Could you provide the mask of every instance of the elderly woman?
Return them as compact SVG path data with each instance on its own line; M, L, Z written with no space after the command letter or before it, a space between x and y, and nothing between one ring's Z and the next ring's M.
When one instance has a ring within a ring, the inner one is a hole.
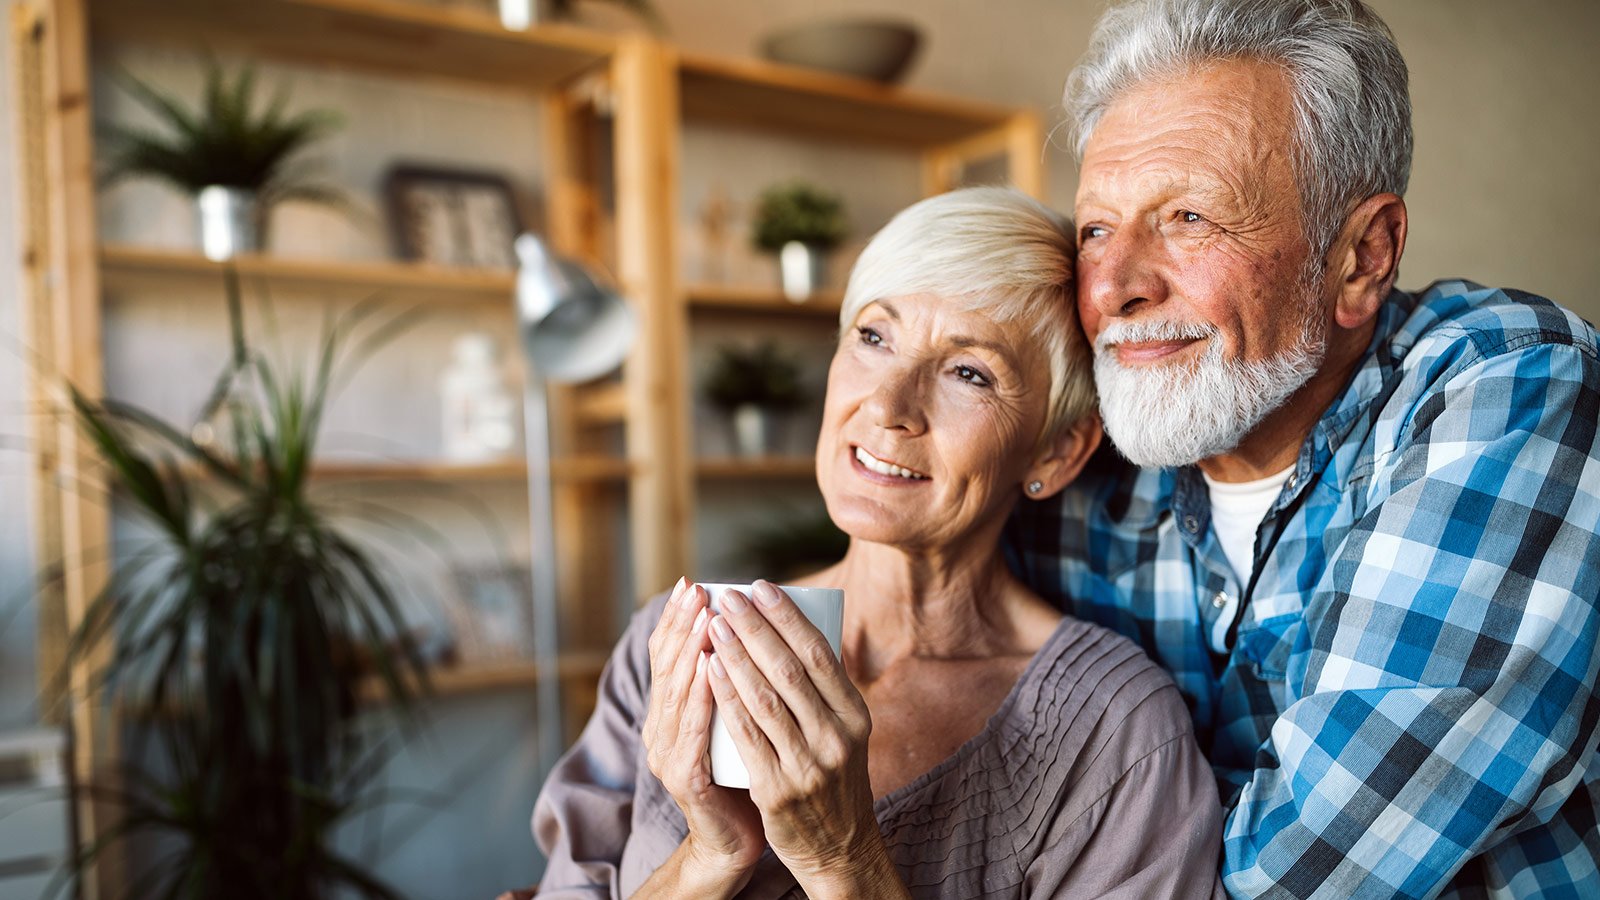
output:
M552 772L533 815L536 838L550 859L539 897L1130 897L1211 897L1216 890L1221 814L1211 774L1195 743L1187 710L1171 681L1133 644L1102 628L1064 617L1014 578L998 550L999 535L1015 503L1054 495L1074 478L1099 440L1087 354L1070 293L1073 243L1069 224L1014 189L971 188L924 200L897 215L862 252L847 287L816 457L818 482L833 521L852 538L841 562L796 583L842 588L846 596L842 664L785 593L766 582L721 597L714 615L704 588L683 582L638 613L603 676L597 709L579 741ZM749 792L711 782L708 746L713 708L722 714L751 776Z

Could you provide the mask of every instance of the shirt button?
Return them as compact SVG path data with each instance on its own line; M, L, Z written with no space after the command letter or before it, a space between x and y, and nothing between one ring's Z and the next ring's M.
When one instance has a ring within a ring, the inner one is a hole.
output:
M1224 609L1228 604L1230 599L1227 593L1219 591L1214 596L1212 600L1212 605L1218 609Z
M1298 482L1298 474L1291 474L1287 481L1287 488L1290 490L1294 490Z
M1198 521L1196 517L1192 515L1186 515L1183 520L1184 528L1191 533L1197 531L1198 525Z

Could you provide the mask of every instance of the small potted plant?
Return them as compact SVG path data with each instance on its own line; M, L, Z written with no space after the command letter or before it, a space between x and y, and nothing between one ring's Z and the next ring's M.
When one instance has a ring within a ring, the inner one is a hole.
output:
M764 251L778 253L781 285L786 298L795 303L805 302L821 285L825 275L826 253L839 245L847 234L848 226L842 201L838 196L801 181L770 187L763 193L755 216L754 237L756 246Z
M117 124L105 126L106 144L110 149L102 180L108 184L130 176L149 176L169 183L195 198L202 249L207 258L218 260L261 249L266 218L274 204L290 199L339 204L344 196L334 188L309 180L305 165L294 165L297 155L332 132L339 122L337 115L322 109L286 115L287 95L281 88L262 112L254 108L255 71L247 67L230 79L215 63L208 68L202 108L190 111L178 100L129 75L120 79L132 98L155 114L165 127L161 132Z
M704 381L704 391L708 401L727 415L732 423L735 449L740 457L756 457L771 454L776 444L776 433L781 415L800 406L804 400L799 367L795 361L780 352L772 341L753 348L722 346Z

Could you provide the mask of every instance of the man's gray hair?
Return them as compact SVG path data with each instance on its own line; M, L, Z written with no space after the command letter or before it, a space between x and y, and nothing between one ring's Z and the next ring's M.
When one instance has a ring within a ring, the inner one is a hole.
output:
M1386 24L1362 0L1131 0L1109 9L1097 24L1087 52L1067 81L1066 104L1073 121L1076 154L1080 160L1092 132L1103 113L1125 91L1147 81L1175 77L1212 62L1237 59L1261 60L1281 65L1291 77L1295 120L1294 160L1306 235L1319 263L1354 207L1367 197L1386 192L1405 194L1413 149L1407 67Z

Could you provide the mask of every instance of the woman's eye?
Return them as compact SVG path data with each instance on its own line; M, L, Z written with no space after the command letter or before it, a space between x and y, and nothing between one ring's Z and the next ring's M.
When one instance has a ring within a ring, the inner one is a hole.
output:
M959 379L978 386L988 386L990 382L986 376L978 370L970 366L962 365L955 366L954 372Z
M1194 212L1186 210L1179 210L1178 215L1179 220L1186 223L1195 223L1203 221L1203 218L1198 214Z
M883 340L880 334L870 327L860 326L857 329L861 342L867 344L876 346L882 344Z

